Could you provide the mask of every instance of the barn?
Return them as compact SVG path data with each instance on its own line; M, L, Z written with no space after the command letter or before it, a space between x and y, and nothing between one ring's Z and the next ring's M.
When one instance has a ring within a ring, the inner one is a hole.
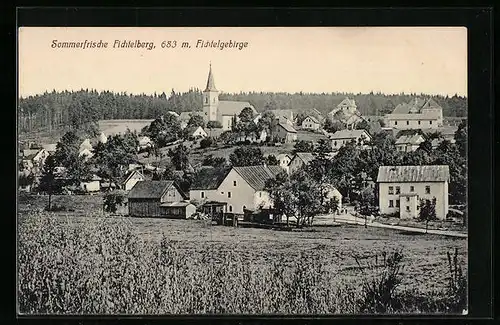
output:
M188 199L187 195L183 193L177 184L171 180L147 180L138 182L133 186L128 195L128 199L129 215L139 217L160 217L164 216L162 205L166 203L180 202Z

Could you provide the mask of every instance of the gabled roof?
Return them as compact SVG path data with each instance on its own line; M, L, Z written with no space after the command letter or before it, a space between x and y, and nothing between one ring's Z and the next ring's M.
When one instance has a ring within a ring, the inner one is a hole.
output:
M278 125L284 129L285 129L285 131L292 133L297 133L297 131L290 125L286 123L278 123Z
M218 111L221 115L232 116L236 115L238 116L243 109L247 107L250 107L254 112L254 114L257 114L257 112L253 106L249 102L243 101L219 101L217 109Z
M189 202L165 202L167 203L163 203L159 206L164 207L185 207L190 205L194 205Z
M398 138L395 143L396 145L401 144L406 144L417 145L425 141L423 137L419 134L415 134L413 135L403 135Z
M165 192L173 186L175 186L178 191L182 194L182 193L175 184L173 180L147 180L141 181L136 183L130 191L128 195L128 199L159 199L163 196Z
M315 158L313 154L308 152L298 152L300 153L296 153L292 160L297 159L298 159L302 160L304 164L306 164L313 160Z
M354 99L349 99L351 98L347 97L341 101L337 106L338 107L343 106L341 105L346 104L350 106L356 106L355 101Z
M265 182L269 179L273 178L284 170L281 167L273 165L272 166L256 165L257 166L233 167L233 168L254 190L259 191L263 190L265 186Z
M271 112L277 118L282 117L292 121L294 118L293 110L289 109L277 109L273 110L269 110L266 112Z
M194 176L193 181L190 188L192 190L213 190L217 189L222 182L230 171L228 168L220 168L209 167L205 168L201 168Z
M355 139L359 138L362 134L367 134L369 138L370 137L369 133L364 130L348 130L347 129L343 130L337 131L329 138L333 140L338 139Z
M132 177L136 175L142 177L143 181L145 178L145 176L138 170L131 170L133 171L129 172L123 182L122 182L123 184L128 182Z
M196 132L197 132L199 128L200 129L206 134L205 130L200 126L191 126L186 129L187 133L191 135Z
M88 151L92 150L93 147L92 146L89 139L85 139L81 144L79 150L80 153L86 149L90 150Z
M383 166L379 167L377 182L440 182L449 181L449 167L446 165L425 165L421 166Z
M410 102L406 103L402 103L396 106L396 107L390 115L395 114L410 114L421 113L422 109L426 108L438 109L442 109L440 105L439 105L431 98L427 100L420 98L413 98Z
M286 154L278 154L276 157L277 160L279 161L286 158L291 159L290 155Z
M320 122L316 117L312 115L308 115L306 118L307 120L307 118L311 119L314 123L320 124ZM305 122L305 119L304 120Z

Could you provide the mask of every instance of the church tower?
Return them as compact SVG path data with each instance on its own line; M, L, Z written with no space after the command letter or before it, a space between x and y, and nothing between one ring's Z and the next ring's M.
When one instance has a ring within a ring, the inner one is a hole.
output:
M206 88L203 93L203 116L205 121L213 121L218 120L218 111L217 111L219 99L218 98L218 90L216 89L213 75L211 67L211 63L210 66L207 83Z

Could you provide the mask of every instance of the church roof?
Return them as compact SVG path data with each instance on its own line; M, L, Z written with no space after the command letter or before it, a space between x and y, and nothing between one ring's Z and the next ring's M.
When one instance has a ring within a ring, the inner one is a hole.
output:
M225 116L231 115L229 116L239 115L242 110L247 107L251 107L254 112L254 114L257 114L257 112L253 106L249 102L241 101L219 101L218 106L217 108L221 115L227 115Z
M217 89L216 89L213 75L211 67L211 65L210 63L209 73L206 87L205 92L208 91L217 91Z

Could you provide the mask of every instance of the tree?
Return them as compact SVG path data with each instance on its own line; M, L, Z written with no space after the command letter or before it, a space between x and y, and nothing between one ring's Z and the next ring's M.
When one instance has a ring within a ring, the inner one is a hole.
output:
M206 137L208 138L205 138L201 140L200 141L200 148L204 149L205 148L211 147L213 143L213 139L210 137Z
M345 125L342 123L341 122L332 120L332 118L328 117L330 118L325 119L325 122L323 128L326 131L330 133L334 133L341 130L345 129Z
M264 162L264 157L260 148L256 147L242 146L235 149L233 153L231 153L229 159L232 166L236 167L243 166L247 166L262 165Z
M362 119L359 123L357 123L355 128L358 130L366 130L368 133L370 130L370 126L368 122L366 120Z
M47 210L50 211L52 207L51 204L51 200L53 193L57 191L58 185L56 179L56 172L57 162L55 156L49 155L46 160L43 168L42 173L40 180L39 189L47 194L48 194L48 201Z
M324 211L324 197L319 183L313 180L306 171L305 169L299 167L299 170L290 176L291 190L294 199L292 204L295 204L297 211L297 223L299 227L306 225L312 226L314 216Z
M296 117L296 125L301 125L304 119L307 118L307 115L301 112L302 113L297 114Z
M154 120L148 127L145 131L144 134L148 136L160 147L164 147L168 143L177 140L181 134L181 130L180 123L177 119L173 114L166 114L166 116L162 116Z
M251 107L246 107L240 112L239 117L240 121L244 123L253 122L254 116L254 112Z
M118 206L121 206L125 204L126 199L126 195L120 191L112 191L114 192L110 192L106 193L103 199L104 201L104 210L107 212L112 213L116 213L118 209Z
M296 142L294 146L293 154L295 154L299 152L313 152L314 150L314 146L312 142L310 141L300 140Z
M80 137L78 137L75 131L67 131L62 137L56 146L56 150L54 156L56 163L71 170L73 164L76 160L79 154L79 152L81 141Z
M271 154L272 155L268 155L265 160L267 165L278 165L279 163L279 162L276 157L277 156L275 156Z
M436 218L436 199L435 197L431 200L425 199L421 199L420 202L420 206L419 219L426 222L426 234L428 230L428 225L429 221L437 219Z
M211 166L217 168L217 167L221 167L227 165L227 161L225 157L213 157L213 155L206 155L202 163L203 166Z
M466 120L462 120L462 121L459 125L457 131L456 131L454 136L457 147L460 154L464 157L466 157L467 153L467 124Z
M265 111L260 118L257 124L258 130L267 130L269 131L269 135L271 139L273 138L272 134L278 123L278 121L273 113L268 111Z
M369 187L365 187L360 193L360 197L359 195L360 201L360 208L359 213L362 215L367 216L372 214L374 209L375 203L375 196L373 188Z
M188 168L189 164L188 154L189 152L188 148L182 144L181 144L177 146L176 146L174 150L170 149L168 153L168 155L171 159L172 163L174 166L176 170L185 170Z
M208 121L206 126L208 129L221 128L222 128L222 124L218 121Z
M191 116L187 123L187 127L200 127L204 128L205 127L205 123L203 117L197 114L193 114L195 115L191 115Z
M295 216L297 211L296 206L296 201L297 197L292 193L292 189L289 177L287 173L284 171L275 176L275 178L271 178L266 181L265 185L265 189L269 194L271 200L273 204L275 211L281 215L285 215L287 219L287 227L289 224L289 220L290 216Z

